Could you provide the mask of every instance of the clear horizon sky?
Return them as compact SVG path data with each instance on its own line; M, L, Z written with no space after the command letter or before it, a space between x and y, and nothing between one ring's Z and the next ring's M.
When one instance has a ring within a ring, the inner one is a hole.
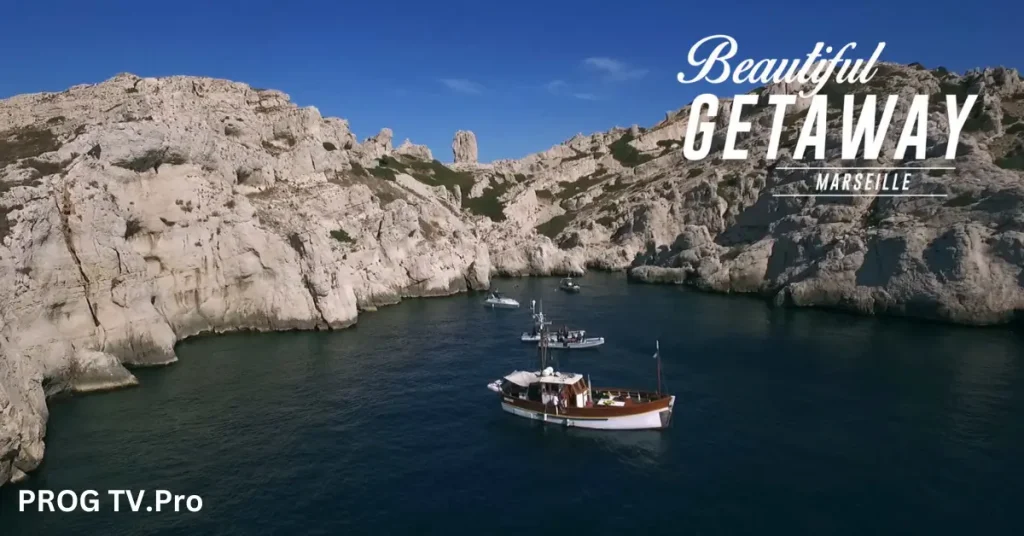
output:
M0 22L0 40L6 52L0 60L0 97L40 91L60 91L72 85L99 82L125 71L142 76L192 75L224 78L284 91L300 106L316 106L324 116L345 117L360 141L389 126L394 132L396 146L406 138L429 146L438 160L451 161L451 140L456 129L476 132L481 161L519 157L546 149L581 132L585 134L633 124L649 126L705 91L729 96L751 89L732 85L678 84L675 74L695 70L685 62L691 45L707 35L729 34L740 43L737 58L803 58L819 40L837 46L857 41L856 57L867 57L880 40L887 43L882 60L940 66L959 72L982 66L1024 67L1024 49L1017 36L1024 18L1024 2L989 0L971 2L867 0L810 4L803 2L581 2L577 0L500 2L423 2L181 1L172 3L107 1L96 4L58 1L11 3Z

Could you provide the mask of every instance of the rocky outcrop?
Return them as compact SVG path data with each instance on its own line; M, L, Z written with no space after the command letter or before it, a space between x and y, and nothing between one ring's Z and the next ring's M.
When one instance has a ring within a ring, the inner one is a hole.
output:
M467 131L461 130L456 132L452 145L454 160L455 164L475 164L478 160L478 153L476 135L471 131Z
M46 418L45 396L60 391L85 392L136 384L126 366L160 365L175 362L174 343L193 334L234 330L337 329L355 323L359 312L410 297L443 295L488 286L491 269L488 251L447 195L407 188L376 161L394 153L388 128L359 145L343 120L322 118L315 108L296 108L285 94L225 81L187 77L148 79L123 74L98 85L76 87L61 93L18 96L0 103L0 336L0 483L25 475L41 462ZM407 143L399 153L429 159L429 153Z
M392 144L393 134L391 128L383 128L378 134L365 140L363 144L362 151L368 158L378 158L393 152Z
M589 268L628 269L633 280L690 285L708 291L756 293L778 305L827 307L869 314L895 314L970 324L998 324L1018 319L1024 309L1024 263L1019 252L1024 231L1024 81L1015 69L992 68L959 75L940 69L884 64L868 85L827 85L822 91L830 96L826 160L813 165L852 165L838 159L842 95L898 95L900 99L878 161L859 160L859 166L889 166L913 95L932 95L925 166L949 166L944 156L949 128L945 110L945 95L978 94L978 103L964 128L953 170L913 172L913 192L936 197L897 198L874 196L858 198L784 197L813 190L816 172L781 168L802 165L790 158L811 99L799 97L785 121L779 159L765 159L775 109L766 103L771 94L796 94L805 88L783 84L757 89L762 102L743 111L752 131L739 137L739 147L750 151L747 160L721 159L731 99L721 100L710 157L697 163L683 159L681 147L691 108L684 107L649 129L635 127L576 137L544 152L500 164L504 171L529 177L504 198L507 219L486 235L496 270L509 274ZM539 236L532 242L514 230L531 227Z
M430 150L427 146L414 144L407 138L395 151L396 154L409 157L413 159L428 161L434 160Z

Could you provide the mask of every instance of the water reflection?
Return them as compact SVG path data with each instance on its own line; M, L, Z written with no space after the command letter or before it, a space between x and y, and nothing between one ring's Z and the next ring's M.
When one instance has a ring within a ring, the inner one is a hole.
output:
M670 447L671 439L662 431L633 431L621 433L610 433L606 431L579 429L565 431L579 444L579 448L601 448L609 451L615 456L635 465L646 465L655 466L666 460Z

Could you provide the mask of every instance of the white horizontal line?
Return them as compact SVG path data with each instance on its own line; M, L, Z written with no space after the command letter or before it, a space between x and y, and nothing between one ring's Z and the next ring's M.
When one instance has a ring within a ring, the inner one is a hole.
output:
M774 197L948 197L948 194L885 194L880 193L876 194L773 194Z
M778 167L779 170L955 170L955 167Z

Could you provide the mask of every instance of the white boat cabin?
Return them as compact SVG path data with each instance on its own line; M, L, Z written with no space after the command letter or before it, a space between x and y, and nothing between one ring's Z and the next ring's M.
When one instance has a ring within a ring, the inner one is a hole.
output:
M588 407L592 401L590 387L587 381L581 374L556 372L549 367L540 372L516 371L504 377L502 391L508 396L542 403L546 405L554 405L565 408L572 407L581 408Z

